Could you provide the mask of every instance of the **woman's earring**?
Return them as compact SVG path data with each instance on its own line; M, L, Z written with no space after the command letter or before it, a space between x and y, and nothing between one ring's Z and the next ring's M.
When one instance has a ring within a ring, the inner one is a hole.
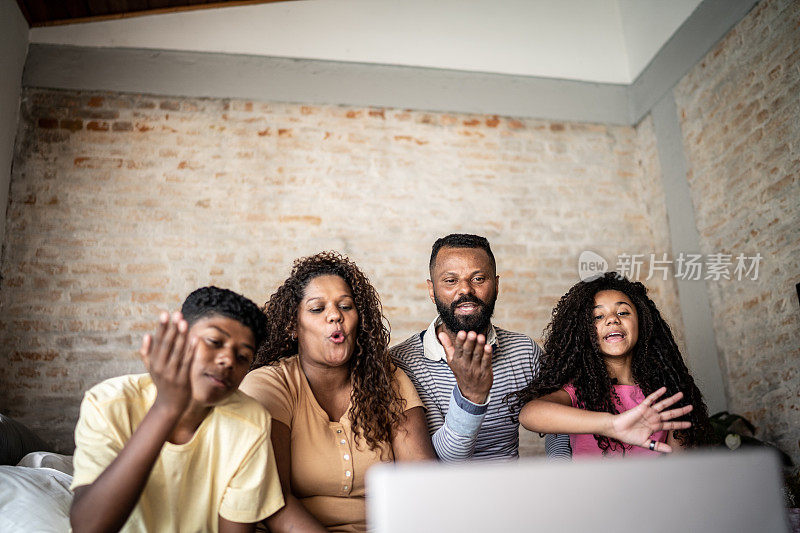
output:
M292 341L295 341L296 339L296 334L293 330L291 333L291 337Z

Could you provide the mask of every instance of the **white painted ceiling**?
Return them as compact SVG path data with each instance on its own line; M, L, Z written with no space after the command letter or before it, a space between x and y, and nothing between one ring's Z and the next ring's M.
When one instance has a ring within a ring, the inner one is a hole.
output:
M413 66L623 84L632 83L671 36L698 6L702 0L305 0L211 9L30 29L30 42L101 47L121 47L213 52Z

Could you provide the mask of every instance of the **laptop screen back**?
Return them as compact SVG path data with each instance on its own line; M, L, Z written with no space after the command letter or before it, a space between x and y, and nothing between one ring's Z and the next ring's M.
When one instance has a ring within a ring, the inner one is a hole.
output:
M636 458L576 461L569 463L532 459L509 462L472 463L455 466L433 463L375 465L367 474L367 508L369 529L377 533L466 532L496 532L532 531L551 533L563 531L656 533L681 531L702 532L788 532L777 458L766 450L734 452L718 451L696 452L660 458Z

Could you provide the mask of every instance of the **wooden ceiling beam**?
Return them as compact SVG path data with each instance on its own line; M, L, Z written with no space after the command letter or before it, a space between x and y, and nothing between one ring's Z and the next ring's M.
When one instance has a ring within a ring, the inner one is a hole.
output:
M58 1L36 0L16 0L21 11L31 27L40 27L112 20L142 16L180 12L203 9L209 9L291 1L296 0L138 0L68 0Z

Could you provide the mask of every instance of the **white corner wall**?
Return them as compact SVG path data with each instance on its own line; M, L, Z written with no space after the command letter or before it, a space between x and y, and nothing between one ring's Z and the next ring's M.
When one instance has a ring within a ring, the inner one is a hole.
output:
M0 78L0 211L0 239L4 235L7 205L15 137L17 126L22 75L28 47L28 25L14 0L0 0L0 70L3 74Z

